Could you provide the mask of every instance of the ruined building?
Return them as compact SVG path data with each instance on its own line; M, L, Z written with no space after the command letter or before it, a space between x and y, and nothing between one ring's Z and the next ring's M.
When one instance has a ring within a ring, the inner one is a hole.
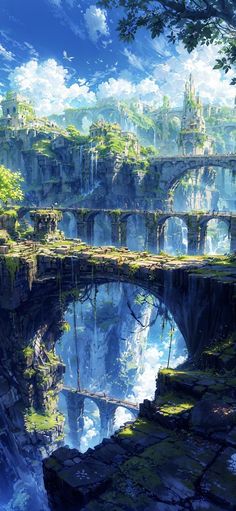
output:
M205 121L203 114L203 106L200 100L199 94L196 91L191 73L189 79L185 84L184 100L181 124L181 129L179 139L179 148L182 155L193 155L212 154L213 150L213 146L211 138L206 133Z

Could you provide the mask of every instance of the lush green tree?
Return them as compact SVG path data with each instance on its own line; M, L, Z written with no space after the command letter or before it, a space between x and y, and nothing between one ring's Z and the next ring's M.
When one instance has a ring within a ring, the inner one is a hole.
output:
M107 8L115 7L118 8L123 8L124 16L120 18L118 25L118 30L122 39L126 41L132 41L135 37L137 30L142 27L146 27L151 33L152 38L159 37L162 33L166 34L170 42L174 43L178 41L182 41L187 50L190 52L199 45L208 45L214 43L219 46L219 57L216 62L215 69L222 69L227 73L236 62L236 0L100 0L99 4ZM231 83L236 84L236 78L234 78Z
M8 169L4 166L0 164L0 202L6 205L7 204L12 201L21 201L23 198L23 193L21 187L21 183L23 179L20 172L13 172Z

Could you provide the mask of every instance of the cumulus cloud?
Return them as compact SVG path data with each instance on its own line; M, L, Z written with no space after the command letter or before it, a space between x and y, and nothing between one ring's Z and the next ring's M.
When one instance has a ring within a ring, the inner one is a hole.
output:
M9 61L13 61L15 57L13 53L5 48L1 43L0 45L0 56L2 56L5 60Z
M14 69L9 75L11 88L16 90L23 95L34 104L38 115L48 115L56 113L62 113L64 109L73 106L78 106L87 105L93 103L96 98L95 94L91 91L86 83L80 85L76 83L68 86L68 72L64 67L60 65L53 59L49 59L41 63L36 60L31 60L25 64Z
M110 78L109 80L100 84L98 88L97 95L99 99L113 98L118 99L128 99L139 98L142 100L147 102L155 100L159 100L161 95L159 87L155 79L150 78L146 78L135 84L135 83L130 80L123 78Z
M95 5L91 5L90 7L86 9L84 16L85 21L89 36L92 41L96 43L100 37L105 36L109 36L109 29L107 23L106 11L103 10L99 8Z
M197 88L204 103L232 104L235 94L235 89L230 84L230 80L233 75L233 70L226 75L219 70L212 70L217 56L217 46L201 47L196 49L190 55L180 44L176 47L177 52L176 55L167 56L164 62L155 65L153 71L153 76L160 85L163 93L170 96L173 104L178 106L182 104L184 87L185 82L191 72Z

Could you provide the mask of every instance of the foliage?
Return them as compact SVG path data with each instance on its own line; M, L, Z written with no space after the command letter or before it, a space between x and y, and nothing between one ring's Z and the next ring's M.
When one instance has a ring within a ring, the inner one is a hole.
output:
M37 413L32 407L27 413L25 416L25 424L26 430L29 432L40 431L47 431L52 430L61 424L63 417L64 416L58 413L51 414L41 413Z
M52 151L51 146L51 140L47 139L42 139L34 143L32 147L35 152L44 156L51 158L55 158L55 153Z
M137 30L145 26L151 33L152 38L158 37L162 34L165 33L171 43L182 42L187 50L191 52L199 45L204 45L217 44L220 50L220 58L217 59L215 69L221 69L227 73L236 62L236 44L235 40L236 28L236 11L235 0L206 0L197 2L193 0L157 0L154 2L151 0L122 0L100 0L99 4L107 8L115 7L118 8L122 7L124 11L124 16L119 20L118 29L121 38L125 41L129 42L134 40ZM231 83L236 84L236 78L234 78Z
M13 172L5 167L4 165L0 165L0 201L5 205L12 201L19 201L23 200L23 193L20 184L23 180L20 172Z
M88 141L88 136L84 135L81 135L80 131L76 129L77 128L73 125L69 125L68 127L67 125L66 132L67 130L66 136L70 141L76 144L83 145L81 144L86 144Z

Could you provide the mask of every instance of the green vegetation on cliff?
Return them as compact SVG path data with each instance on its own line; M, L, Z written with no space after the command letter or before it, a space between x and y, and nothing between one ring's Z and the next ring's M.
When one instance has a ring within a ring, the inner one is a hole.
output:
M59 413L49 414L37 413L32 407L25 416L25 427L28 432L32 432L36 431L41 432L45 431L52 430L58 427L62 424L64 420L64 416Z
M0 165L0 206L2 202L2 204L6 205L10 202L15 201L21 201L23 198L23 193L21 187L21 183L23 179L20 172L13 172L5 167L4 165Z

